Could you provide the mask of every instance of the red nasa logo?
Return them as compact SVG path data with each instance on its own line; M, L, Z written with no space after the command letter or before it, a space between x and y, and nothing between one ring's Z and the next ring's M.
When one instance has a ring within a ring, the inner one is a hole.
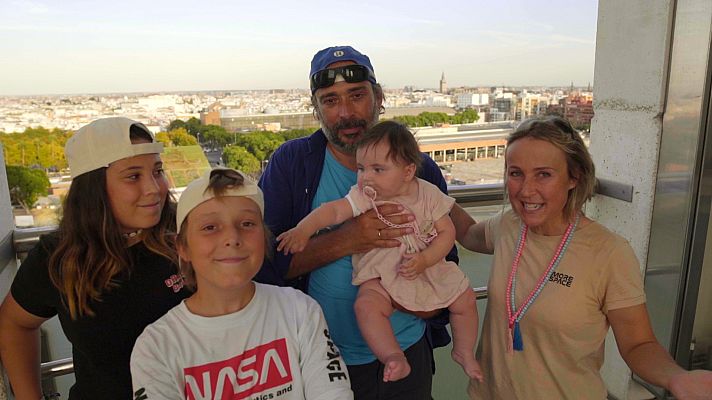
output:
M226 360L184 369L185 383L185 398L191 400L216 399L231 399L235 400L249 398L253 394L281 386L291 382L292 378L287 347L286 339L282 338L246 351L239 355Z

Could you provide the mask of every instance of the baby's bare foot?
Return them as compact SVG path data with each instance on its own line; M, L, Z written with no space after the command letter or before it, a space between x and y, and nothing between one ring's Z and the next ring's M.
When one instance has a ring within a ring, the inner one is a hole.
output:
M385 365L383 377L383 382L396 381L404 378L410 374L411 368L404 354L402 353L395 353L385 358L384 365Z
M462 352L457 351L453 350L451 354L453 360L459 364L463 369L467 376L471 379L475 379L480 382L484 381L481 369L478 362L476 360L472 351Z

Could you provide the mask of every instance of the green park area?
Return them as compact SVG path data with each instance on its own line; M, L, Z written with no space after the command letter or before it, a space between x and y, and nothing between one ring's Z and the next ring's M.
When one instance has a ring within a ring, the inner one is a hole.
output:
M166 147L162 156L165 171L171 187L185 187L188 183L197 178L205 171L211 168L200 146L196 145L184 146Z

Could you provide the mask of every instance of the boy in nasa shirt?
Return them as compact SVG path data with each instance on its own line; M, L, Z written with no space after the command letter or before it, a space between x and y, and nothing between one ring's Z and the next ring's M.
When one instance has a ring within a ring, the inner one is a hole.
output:
M262 220L264 207L261 191L253 181L238 171L222 168L209 171L186 188L179 201L177 215L177 247L186 284L196 286L196 292L157 321L147 327L137 340L131 358L131 369L135 399L277 399L290 400L353 399L347 371L339 352L331 340L321 310L315 301L297 290L253 283L252 279L262 265L269 233Z

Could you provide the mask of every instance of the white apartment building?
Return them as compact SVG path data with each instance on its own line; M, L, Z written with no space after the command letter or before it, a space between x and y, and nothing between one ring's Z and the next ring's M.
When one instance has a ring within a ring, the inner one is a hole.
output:
M481 106L488 105L489 101L489 94L483 93L465 93L457 95L456 104L458 108L466 108L472 106Z

